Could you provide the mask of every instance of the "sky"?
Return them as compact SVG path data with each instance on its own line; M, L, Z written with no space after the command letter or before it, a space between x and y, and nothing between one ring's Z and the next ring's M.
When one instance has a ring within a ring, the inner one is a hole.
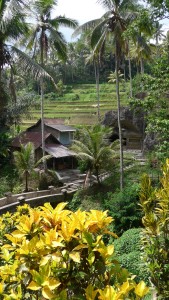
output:
M56 16L60 15L64 15L67 17L78 20L78 21L80 25L90 20L95 19L100 17L104 14L105 10L100 5L95 2L98 0L58 0L58 4L56 10ZM73 31L69 29L65 28L62 31L68 41L71 41L71 34Z
M102 6L97 3L97 0L58 0L58 4L56 8L56 14L54 11L54 16L64 15L67 17L78 20L78 21L80 25L90 20L95 19L101 17L104 13L105 11ZM63 33L65 37L68 42L75 41L71 39L71 35L74 31L69 29L64 27L65 28L61 28L61 32ZM168 20L163 20L162 25L163 23L163 28L165 34L168 29L169 31L169 24Z

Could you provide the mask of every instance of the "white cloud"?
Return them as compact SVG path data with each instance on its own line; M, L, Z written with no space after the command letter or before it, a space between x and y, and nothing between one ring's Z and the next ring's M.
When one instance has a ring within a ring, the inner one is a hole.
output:
M54 16L63 15L70 18L75 19L79 22L80 25L90 20L94 19L99 18L104 14L105 10L97 3L95 2L98 0L58 0L58 4L55 11L53 13ZM66 28L64 28L60 31L62 31L68 41L71 41L71 34L74 31Z
M56 15L61 15L65 14L66 17L71 17L69 18L77 19L79 22L81 24L85 22L93 19L98 18L102 16L104 12L104 10L97 2L96 4L96 0L58 0L58 4L56 10Z

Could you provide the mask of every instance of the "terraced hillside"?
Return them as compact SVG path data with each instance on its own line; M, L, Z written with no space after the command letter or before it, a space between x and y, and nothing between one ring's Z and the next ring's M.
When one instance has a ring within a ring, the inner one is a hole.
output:
M49 94L45 96L44 105L44 117L49 118L63 118L66 124L74 125L78 126L83 125L89 125L94 124L97 120L97 103L96 88L94 84L80 84L73 86L68 86L67 89L62 97L53 94ZM100 111L102 118L106 111L117 108L116 97L115 85L107 84L100 84ZM30 111L30 115L29 119L23 119L22 124L22 128L25 129L35 123L40 117L40 97ZM127 92L121 91L121 105L127 105L128 98L127 96Z

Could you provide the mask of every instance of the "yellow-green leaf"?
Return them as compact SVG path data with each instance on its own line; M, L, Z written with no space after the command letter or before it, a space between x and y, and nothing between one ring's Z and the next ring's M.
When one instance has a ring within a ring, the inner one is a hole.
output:
M98 291L93 289L95 288L91 285L90 285L86 288L85 292L86 296L86 300L94 300L96 296L97 292Z
M48 255L43 257L42 258L40 262L40 266L43 266L47 264L51 257Z
M135 287L135 291L136 295L140 296L138 297L143 297L144 296L148 293L149 289L146 285L144 281L142 281Z
M81 253L77 252L74 251L70 253L69 256L74 262L80 263L80 254Z
M4 289L4 285L1 281L0 286L0 294L3 294Z
M45 286L49 287L50 290L53 290L58 287L61 283L61 282L53 278L49 278L49 279L43 282L42 286L44 286L45 288Z
M39 284L34 281L31 281L27 288L35 291L40 289L41 287Z
M49 287L45 286L42 290L42 294L45 299L50 299L54 298L54 295L51 291Z

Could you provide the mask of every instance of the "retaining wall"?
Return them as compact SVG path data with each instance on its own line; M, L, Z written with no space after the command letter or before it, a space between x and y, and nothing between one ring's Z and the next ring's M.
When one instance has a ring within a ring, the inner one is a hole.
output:
M68 202L72 199L74 194L77 190L67 191L62 186L61 188L54 189L56 188L51 188L48 190L25 193L12 195L11 193L6 193L6 197L0 199L0 215L7 212L8 211L12 212L16 210L17 205L22 205L25 203L29 204L32 207L34 207L42 205L46 202L50 202L54 207L58 203L67 201Z

